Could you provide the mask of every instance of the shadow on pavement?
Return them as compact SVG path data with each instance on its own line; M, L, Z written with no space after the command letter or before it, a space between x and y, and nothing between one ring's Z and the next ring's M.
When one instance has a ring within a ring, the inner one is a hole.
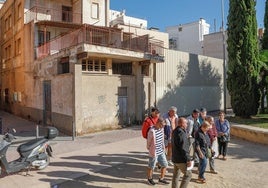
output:
M232 155L232 158L239 159L250 158L255 159L254 162L263 162L268 161L268 150L264 150L262 149L265 145L255 143L240 139L240 138L233 137L232 139L231 137L231 141L228 145L227 156L228 154ZM260 155L259 151L262 151L262 154ZM250 147L250 151L249 149Z
M146 178L147 154L143 152L130 152L127 154L99 154L95 156L80 156L62 157L62 162L51 162L50 166L66 167L73 168L81 168L88 169L88 174L84 173L78 179L72 180L67 181L61 178L66 177L66 171L41 172L37 172L40 174L44 174L51 177L55 177L66 182L64 182L59 184L58 187L73 187L74 185L77 187L89 187L90 182L94 182L94 186L90 185L90 187L110 187L108 186L114 183L127 184L131 184L135 183L142 184L146 183L147 185ZM52 183L50 179L39 179L42 181L47 181ZM101 185L102 186L95 186L96 182ZM67 172L70 173L78 173L74 171L75 172ZM52 187L56 187L56 185L52 185Z

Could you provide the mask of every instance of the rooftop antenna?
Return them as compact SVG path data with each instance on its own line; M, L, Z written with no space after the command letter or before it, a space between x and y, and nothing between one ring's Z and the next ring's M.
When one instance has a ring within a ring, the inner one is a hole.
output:
M214 19L214 32L216 32L216 19Z

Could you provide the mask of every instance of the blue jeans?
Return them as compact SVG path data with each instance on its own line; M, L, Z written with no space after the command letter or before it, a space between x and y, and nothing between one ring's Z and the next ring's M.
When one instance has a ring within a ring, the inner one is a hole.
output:
M204 174L206 169L207 163L207 157L206 159L205 155L203 159L199 158L199 168L198 166L199 174L199 178L201 178L205 179Z

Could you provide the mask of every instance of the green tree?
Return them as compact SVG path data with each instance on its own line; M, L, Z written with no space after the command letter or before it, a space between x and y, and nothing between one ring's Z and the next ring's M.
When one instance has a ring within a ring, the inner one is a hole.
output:
M265 8L264 23L264 32L262 42L262 48L264 49L268 49L268 1L266 0Z
M254 0L229 0L229 11L227 25L228 38L227 41L228 58L227 85L231 98L231 104L234 112L237 116L246 117L257 114L259 105L260 97L260 93L258 85L258 79L260 66L258 60L259 56L258 43L257 32L256 9L255 11L256 1Z
M267 100L268 98L268 1L266 0L265 8L264 21L264 34L262 40L261 39L262 45L262 49L260 52L260 59L263 64L262 65L260 73L260 78L261 80L259 84L260 85L261 93L261 105L260 112L263 113L268 112L268 110L265 111L265 96Z

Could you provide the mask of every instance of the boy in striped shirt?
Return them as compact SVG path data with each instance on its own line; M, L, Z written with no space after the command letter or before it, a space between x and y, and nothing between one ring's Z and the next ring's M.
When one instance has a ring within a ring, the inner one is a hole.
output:
M157 162L161 165L161 171L160 176L158 182L161 184L170 184L164 178L166 171L166 169L168 165L165 153L164 134L164 130L163 128L165 124L165 122L163 118L159 118L154 126L151 127L148 133L147 142L147 148L149 151L149 158L147 174L148 182L151 185L155 185L155 183L153 180L153 171L155 167Z

